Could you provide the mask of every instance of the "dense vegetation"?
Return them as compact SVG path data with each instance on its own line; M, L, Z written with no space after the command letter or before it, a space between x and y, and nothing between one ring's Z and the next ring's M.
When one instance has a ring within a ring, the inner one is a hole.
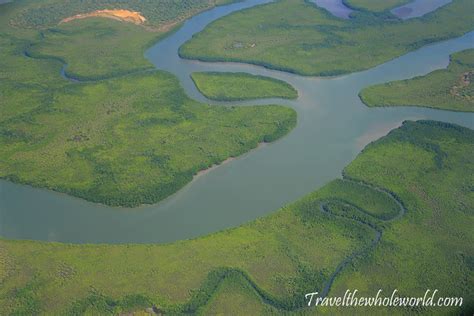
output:
M378 0L343 0L343 3L347 6L356 10L362 10L374 12L381 12L389 10L403 5L414 1L412 0L386 0L382 1Z
M175 78L162 72L129 76L92 84L70 85L64 90L54 91L52 96L35 109L3 121L0 130L0 176L16 182L26 183L72 194L92 201L115 205L135 206L139 204L156 202L176 191L189 181L198 171L219 163L231 156L237 156L255 147L261 142L270 141L287 133L296 124L296 116L293 110L277 106L245 107L222 107L199 104L187 98Z
M16 15L12 19L12 23L17 26L31 28L42 28L51 27L57 25L62 19L79 14L88 13L98 10L111 9L122 9L140 12L147 19L146 24L156 28L161 28L167 25L181 21L187 17L200 11L211 8L213 6L232 2L235 0L188 0L184 1L164 0L84 0L80 1L74 0L43 0L41 1L32 1Z
M445 69L437 70L426 75L406 80L397 81L371 86L362 90L360 94L361 99L367 106L419 106L458 111L474 112L474 49L470 49L452 55L449 66Z
M474 197L473 193L474 155L474 131L445 123L423 122L416 124L405 124L403 128L391 132L389 136L369 146L362 154L344 170L352 177L359 178L392 191L401 199L408 210L404 217L387 227L379 246L371 255L360 259L351 269L347 269L336 281L333 290L334 295L342 293L348 288L359 288L371 294L381 288L387 291L397 288L402 294L415 293L423 294L426 289L439 289L442 296L464 296L464 307L467 315L474 310L474 243ZM437 314L449 314L448 309L438 309ZM430 313L429 309L417 309L418 312Z
M346 20L335 17L312 3L302 0L283 0L240 11L222 18L212 23L181 47L180 55L186 58L208 61L231 61L257 64L270 68L293 72L304 75L336 75L370 68L427 44L458 36L474 29L474 2L470 0L457 0L423 17L404 21L383 15L377 15L370 12L354 12L351 19Z
M289 84L283 81L263 76L256 76L244 73L231 73L209 72L200 72L191 74L192 79L201 93L209 99L225 101L243 100L276 97L291 99L297 98L298 94L296 90Z
M81 80L93 80L104 79L129 73L153 69L153 65L144 57L144 51L153 42L158 40L162 33L149 32L138 26L126 23L100 18L92 18L81 20L75 20L41 32L41 40L33 43L25 49L25 55L37 59L48 59L57 60L65 64L65 75L70 78Z
M8 36L28 33L29 29L40 32L29 32L26 42L22 44L25 55L36 58L59 60L67 65L65 72L68 77L83 80L96 80L154 68L143 55L144 50L177 25L177 23L193 14L216 5L232 2L234 0L195 0L187 1L155 0L149 1L127 0L96 0L74 1L50 0L30 1L3 6L2 23L5 27L0 33ZM145 27L101 18L91 18L59 24L62 19L81 13L87 13L101 9L124 9L135 10L143 14L147 19Z
M211 106L192 101L185 94L176 78L167 73L154 71L140 71L150 66L143 57L143 43L157 36L136 25L103 19L77 20L53 29L41 31L12 27L9 21L32 2L2 5L0 15L0 178L64 192L93 201L114 205L136 206L142 203L154 203L173 193L190 181L198 171L243 153L263 142L273 141L287 133L297 123L294 110L277 106L244 107L240 108ZM72 82L59 76L63 60L68 63L68 73L79 79L104 79L98 81Z
M466 312L474 301L474 248L472 178L464 175L474 173L474 131L455 125L428 121L408 122L382 139L369 145L344 171L345 180L338 180L271 215L239 227L196 239L164 245L71 245L41 242L0 240L0 314L23 313L27 314L68 312L117 313L155 307L155 311L187 313L198 312L209 314L233 311L254 314L290 311L305 304L304 293L320 290L329 284L331 295L341 294L346 289L359 289L361 295L374 295L380 287L387 293L399 288L400 295L419 296L428 288L442 290L441 296L463 296ZM418 314L459 314L459 308L417 309ZM335 267L346 258L350 258L348 265L331 282ZM384 191L390 191L407 209L402 213L399 204ZM414 310L399 308L384 312L406 313ZM370 313L384 311L371 307ZM358 307L357 312L366 313L364 309ZM312 308L305 312L323 311Z

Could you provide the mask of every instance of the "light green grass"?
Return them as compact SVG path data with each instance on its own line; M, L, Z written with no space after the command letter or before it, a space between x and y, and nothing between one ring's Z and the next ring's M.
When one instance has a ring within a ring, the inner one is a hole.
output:
M427 44L459 36L474 29L474 2L469 0L457 0L421 18L410 19L406 21L375 15L369 12L355 12L353 19L346 20L337 18L310 2L302 0L283 0L233 13L210 24L180 48L180 55L186 58L207 61L227 61L251 63L275 69L307 75L330 76L368 69Z
M243 100L263 98L277 98L296 99L298 95L297 91L289 84L283 81L263 76L257 76L244 73L229 73L207 72L202 72L198 73L193 73L191 76L199 91L208 98L214 100L228 101Z
M386 194L347 180L338 180L271 215L241 226L196 239L161 245L73 245L41 242L0 240L0 314L18 312L46 314L74 312L117 313L144 309L152 306L169 313L227 313L232 309L237 314L281 313L305 305L304 293L322 289L338 264L346 257L362 249L368 249L359 256L337 277L329 295L338 295L348 289L359 289L361 295L375 295L379 287L388 292L397 287L401 295L418 296L428 288L439 288L445 296L463 296L466 312L473 301L473 250L474 200L471 190L474 172L474 131L454 125L428 121L408 122L382 139L369 145L344 171L347 177L389 190L407 207L407 214L393 221L364 221L373 214L382 214L393 207ZM341 200L365 212L341 208L332 215L321 212L320 205L328 200L336 204ZM411 311L404 309L357 308L358 313L384 313L398 314ZM423 314L460 313L456 308L426 308L418 311ZM381 242L374 248L368 247L376 236L368 224L382 232ZM313 308L300 311L306 313L322 312L339 314L348 311L333 309L320 310Z
M420 76L412 79L397 81L371 86L364 89L360 92L361 99L367 106L417 106L437 108L448 110L474 112L474 49L469 49L452 55L450 63L447 69L436 70L424 76Z
M245 277L237 273L232 273L225 277L221 282L205 307L198 311L200 315L234 315L237 313L241 315L274 315L278 313L278 309L275 308L264 303L259 295Z
M322 188L318 191L321 198L327 197L331 199L336 199L342 202L350 203L355 203L355 205L361 206L365 211L374 217L381 219L391 219L399 213L399 206L391 199L387 195L381 194L377 191L353 182L341 180L334 180Z

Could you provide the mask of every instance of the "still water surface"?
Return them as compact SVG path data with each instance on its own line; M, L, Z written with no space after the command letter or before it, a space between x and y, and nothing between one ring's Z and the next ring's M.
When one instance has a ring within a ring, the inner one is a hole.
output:
M420 17L437 9L453 1L451 0L414 0L406 4L395 8L391 10L392 14L404 20L417 17ZM355 11L345 5L343 0L310 0L318 6L325 9L335 16L341 18L346 19L350 18L350 14Z
M217 8L202 13L188 20L181 29L158 43L145 54L157 67L171 72L178 77L189 96L200 101L216 104L224 104L207 100L198 92L190 79L189 74L195 71L239 71L269 76L287 81L298 89L300 96L297 100L287 101L276 99L234 103L240 105L274 103L291 106L298 112L298 125L289 135L276 142L258 149L202 175L171 197L157 204L133 209L114 208L91 203L69 196L41 189L0 181L0 235L11 239L30 239L80 243L170 242L176 240L194 237L241 224L269 213L290 202L299 198L341 175L341 171L360 151L369 142L382 136L405 120L430 119L452 122L474 129L474 114L469 114L410 107L369 109L362 104L357 95L362 88L372 84L413 77L447 66L449 54L464 49L474 47L474 31L462 37L426 47L369 70L335 78L303 77L244 64L226 63L205 63L180 59L177 54L178 47L215 19L235 11L265 2L261 0L252 0Z
M453 1L451 0L416 0L407 4L391 10L391 13L395 15L404 20L417 17L420 17L445 5Z

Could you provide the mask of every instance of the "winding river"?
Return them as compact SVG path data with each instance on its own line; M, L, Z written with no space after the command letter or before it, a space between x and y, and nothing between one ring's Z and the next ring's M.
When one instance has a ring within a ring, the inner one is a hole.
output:
M298 125L289 135L274 143L261 147L195 178L190 184L169 198L157 204L133 209L107 207L62 194L0 180L0 236L13 239L30 239L80 243L130 243L167 242L199 236L237 225L267 214L341 176L341 170L370 142L382 136L405 120L432 119L456 123L474 129L474 114L410 107L384 108L366 108L358 98L358 92L368 85L426 74L433 70L446 67L451 53L474 46L474 31L462 37L428 46L366 71L333 78L304 77L245 64L225 63L206 63L179 59L177 48L211 22L232 12L264 3L269 0L249 0L244 2L215 8L190 18L177 32L159 42L146 52L146 57L158 68L174 73L190 97L202 102L225 105L241 105L274 103L292 107L298 112ZM273 99L245 102L220 103L207 100L196 89L189 76L193 71L238 71L268 76L287 81L299 91L299 99L292 101Z

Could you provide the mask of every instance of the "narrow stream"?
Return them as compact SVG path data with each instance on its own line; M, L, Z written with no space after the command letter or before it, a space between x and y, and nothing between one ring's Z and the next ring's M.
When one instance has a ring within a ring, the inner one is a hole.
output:
M250 0L217 8L202 13L188 20L181 29L159 42L145 53L158 69L168 70L177 76L189 96L199 101L215 104L223 104L209 101L197 91L189 76L193 71L237 71L268 76L287 81L299 91L300 97L292 102L278 99L227 103L242 105L275 103L292 107L298 112L298 125L289 135L274 143L262 147L202 175L171 197L157 204L134 209L114 208L92 203L63 194L16 184L0 180L0 236L13 239L30 239L80 243L139 243L166 242L195 237L238 225L269 213L311 192L333 179L341 176L341 171L360 151L368 143L382 136L405 120L430 119L456 123L474 129L474 114L409 107L385 108L368 108L359 101L358 92L364 87L372 84L413 77L447 66L450 53L474 47L474 31L458 38L428 46L369 70L335 78L304 77L245 64L227 63L206 63L179 59L177 52L178 47L214 20L235 11L267 2L263 0Z

